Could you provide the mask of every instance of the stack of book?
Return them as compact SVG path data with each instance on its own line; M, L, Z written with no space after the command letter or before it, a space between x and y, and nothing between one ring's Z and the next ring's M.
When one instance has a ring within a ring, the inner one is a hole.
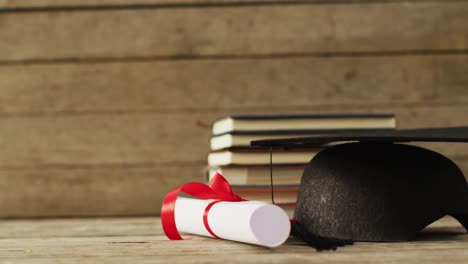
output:
M272 164L274 199L275 203L286 208L294 207L298 189L304 168L313 157L326 146L319 146L315 149L306 149L274 150L270 157L270 149L250 148L250 142L254 140L299 137L304 137L316 134L322 134L347 130L371 130L394 129L396 125L394 114L382 114L338 115L243 115L231 116L215 121L212 126L212 136L210 142L211 151L208 156L207 182L211 180L218 171L230 182L234 192L245 199L271 202L270 169L270 160Z

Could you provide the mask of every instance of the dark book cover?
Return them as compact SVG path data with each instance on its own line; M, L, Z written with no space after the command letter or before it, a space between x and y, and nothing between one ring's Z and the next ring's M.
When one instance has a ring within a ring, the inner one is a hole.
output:
M302 130L298 129L292 130L257 130L233 131L215 135L214 134L211 138L217 137L230 134L234 136L238 135L242 136L243 135L286 135L284 136L291 135L303 135L305 136L310 135L325 134L336 133L346 131L371 131L390 130L394 130L394 128L389 128L367 129L361 129L357 128L355 129L332 129L334 130L326 129L322 130L318 129L314 129L312 130L308 129Z
M334 118L338 119L351 118L390 118L395 116L391 113L361 113L351 114L333 113L327 114L322 114L253 114L237 115L233 115L225 116L214 121L213 123L225 119L230 118L238 120L265 120L286 119L315 119Z

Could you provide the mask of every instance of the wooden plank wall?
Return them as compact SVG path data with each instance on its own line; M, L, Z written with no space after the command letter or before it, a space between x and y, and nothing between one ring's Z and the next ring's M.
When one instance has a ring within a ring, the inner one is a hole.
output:
M119 215L146 215L159 213L162 198L167 191L185 182L200 179L208 148L209 129L199 124L208 124L215 118L234 113L396 112L399 128L468 125L468 1L381 0L327 1L179 0L175 1L149 0L62 1L54 0L0 0L0 155L0 217ZM468 175L468 152L466 144L425 144L455 159Z

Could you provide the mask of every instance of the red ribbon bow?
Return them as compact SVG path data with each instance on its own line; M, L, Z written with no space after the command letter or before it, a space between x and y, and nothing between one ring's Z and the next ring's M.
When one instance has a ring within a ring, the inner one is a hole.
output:
M207 206L204 213L203 220L206 229L214 237L219 238L213 233L208 224L207 217L209 211L214 204L223 201L246 201L246 200L233 193L233 192L229 183L221 174L217 173L215 175L208 185L197 182L190 182L169 192L163 200L161 212L161 220L163 229L167 237L172 240L181 240L183 239L179 233L176 226L174 213L176 200L179 193L182 192L201 199L212 199L216 200Z

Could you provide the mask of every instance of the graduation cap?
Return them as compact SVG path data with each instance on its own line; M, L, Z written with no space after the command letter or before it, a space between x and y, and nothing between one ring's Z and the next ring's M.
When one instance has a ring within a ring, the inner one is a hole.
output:
M402 143L413 142L468 142L468 127L373 131L352 131L306 137L252 141L251 146L271 148L274 154L274 148L306 148L333 144L317 154L305 168L299 189L294 216L296 222L292 227L294 235L317 249L331 249L357 241L380 242L411 241L420 231L433 222L447 215L454 217L468 230L468 185L462 172L454 162L441 154L427 149Z

